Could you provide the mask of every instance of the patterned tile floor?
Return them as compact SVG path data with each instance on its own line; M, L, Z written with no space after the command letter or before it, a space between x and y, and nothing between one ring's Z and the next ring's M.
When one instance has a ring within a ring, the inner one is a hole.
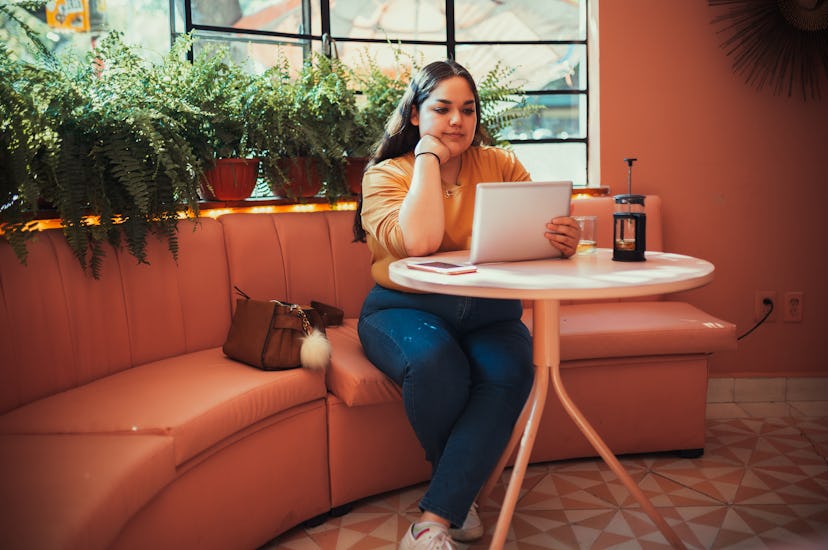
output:
M622 464L689 549L742 549L805 550L828 549L828 402L811 402L801 407L785 404L709 405L705 455L696 459L682 459L669 453L621 457ZM670 545L601 459L584 459L532 465L528 470L506 544L508 549L667 549ZM345 550L392 549L418 512L417 503L426 486L419 485L358 502L350 513L313 528L296 527L259 550ZM487 549L510 470L506 471L490 502L483 503L479 512L487 530L484 539L470 546L458 545L462 549Z

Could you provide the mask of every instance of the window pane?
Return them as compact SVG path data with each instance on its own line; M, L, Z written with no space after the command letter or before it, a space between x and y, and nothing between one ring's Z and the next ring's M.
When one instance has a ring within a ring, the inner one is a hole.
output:
M534 181L549 180L565 180L572 181L574 186L585 186L587 182L586 168L587 164L586 143L549 143L547 144L514 144L513 149L520 160L530 173Z
M295 0L192 0L193 24L233 27L243 29L259 30L298 34L321 34L320 16L317 2L311 2L311 29L302 28L302 3Z
M82 56L91 50L95 42L111 31L123 32L125 43L135 45L139 53L159 58L167 53L171 42L169 0L144 0L140 1L118 0L100 1L80 4L81 11L66 19L47 16L49 6L20 12L25 23L44 39L47 47L57 53L68 53ZM0 39L17 55L27 58L33 50L31 44L17 24L7 24L4 17L0 15ZM89 31L73 30L72 22L84 22L79 28L88 27Z
M340 59L349 67L358 68L363 66L369 59L373 59L383 69L386 74L397 74L407 68L419 68L432 61L446 58L447 50L444 45L395 44L391 47L385 43L347 43L337 42L337 49Z
M192 18L193 23L199 25L207 25L229 27L238 22L242 16L242 11L239 0L192 0L191 4Z
M169 5L169 0L144 0L139 2L126 0L108 0L104 2L97 1L98 6L104 6L105 24L109 30L119 30L124 32L125 43L138 45L144 52L152 52L161 57L168 52L171 40Z
M457 60L468 69L477 81L499 62L504 67L514 67L513 79L522 85L525 90L569 89L574 90L586 90L586 66L583 62L586 58L586 47L578 45L489 45L485 46L457 46L456 53Z
M173 30L176 35L186 33L185 20L183 10L183 2L179 1L176 1L176 8L173 12L172 19L172 26Z
M200 56L205 49L210 52L210 48L219 45L228 47L230 58L250 72L259 73L274 65L282 54L288 58L291 67L297 70L301 67L308 41L302 41L286 39L282 40L263 40L254 38L249 35L210 32L208 33L196 33L196 40L194 46L194 56ZM314 51L320 51L321 45L317 40L312 43Z
M528 41L551 40L585 40L586 30L581 12L585 7L586 0L515 0L496 2L482 2L478 0L455 0L456 40L461 41Z
M586 137L586 96L580 95L555 95L531 96L527 98L527 103L534 112L528 116L517 118L505 127L500 137L509 140L567 139L582 138Z
M334 37L365 38L396 41L404 40L446 41L445 0L339 0L331 3L331 32Z

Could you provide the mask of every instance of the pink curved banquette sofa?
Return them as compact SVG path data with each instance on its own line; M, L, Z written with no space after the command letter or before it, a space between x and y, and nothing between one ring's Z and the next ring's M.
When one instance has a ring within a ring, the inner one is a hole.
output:
M180 254L176 264L163 243L151 238L147 266L123 251L108 250L99 281L82 272L58 229L43 231L29 246L28 266L21 265L6 242L0 243L0 513L0 548L14 549L256 548L297 524L347 507L363 497L425 481L431 471L405 418L399 390L364 358L356 332L356 319L371 282L367 246L351 242L352 211L327 211L311 213L237 214L180 223ZM562 373L569 393L616 454L679 450L699 453L703 448L708 359L711 353L736 347L735 327L689 304L667 298L562 305ZM226 358L221 351L235 303L234 285L253 297L304 303L316 300L339 306L346 313L344 325L327 329L333 348L332 363L324 374L301 369L265 373ZM550 391L531 461L535 462L595 455ZM597 197L573 201L573 213L599 215L599 246L610 246L613 198ZM648 250L662 250L660 199L647 197Z

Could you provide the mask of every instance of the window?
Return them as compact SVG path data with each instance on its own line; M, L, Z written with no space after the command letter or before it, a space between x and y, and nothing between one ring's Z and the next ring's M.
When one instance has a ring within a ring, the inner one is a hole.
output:
M501 137L507 140L535 179L568 179L578 186L587 186L590 106L587 67L588 0L513 0L509 1L447 0L184 0L184 30L194 29L199 39L228 42L236 51L236 59L248 62L255 71L271 65L279 48L297 66L311 50L331 52L353 66L367 52L384 67L399 63L394 51L401 52L417 63L451 56L470 70L478 81L498 63L514 69L513 80L524 88L533 114L514 120Z
M162 56L177 35L192 30L200 43L215 42L228 44L234 58L252 71L261 71L274 63L280 51L297 68L312 51L330 52L353 66L367 53L383 66L392 67L400 61L399 52L416 63L450 56L468 68L478 80L498 62L514 70L512 80L522 86L532 107L531 115L515 119L500 137L508 141L535 179L571 179L576 186L586 186L589 179L598 182L597 161L590 162L590 140L597 145L596 126L595 97L591 97L588 73L588 49L593 46L588 31L589 11L598 3L590 0L355 0L117 0L57 1L49 4L87 5L91 24L89 32L55 32L55 40L64 47L86 50L99 34L115 28L123 32L127 41Z

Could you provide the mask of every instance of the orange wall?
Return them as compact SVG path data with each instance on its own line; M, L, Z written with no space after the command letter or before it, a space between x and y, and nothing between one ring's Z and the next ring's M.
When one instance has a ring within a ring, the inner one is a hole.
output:
M731 71L731 59L719 45L723 38L711 23L713 13L705 1L599 0L601 184L610 186L613 193L626 193L626 155L640 158L633 170L633 193L662 195L664 202L664 234L667 250L705 258L716 265L715 281L706 287L676 296L736 324L739 335L753 326L753 303L755 290L774 290L781 296L787 291L804 291L804 322L783 323L779 307L776 322L765 324L740 342L738 351L714 355L710 376L828 376L828 155L828 78L821 79L822 102L773 95L770 90L756 91Z

